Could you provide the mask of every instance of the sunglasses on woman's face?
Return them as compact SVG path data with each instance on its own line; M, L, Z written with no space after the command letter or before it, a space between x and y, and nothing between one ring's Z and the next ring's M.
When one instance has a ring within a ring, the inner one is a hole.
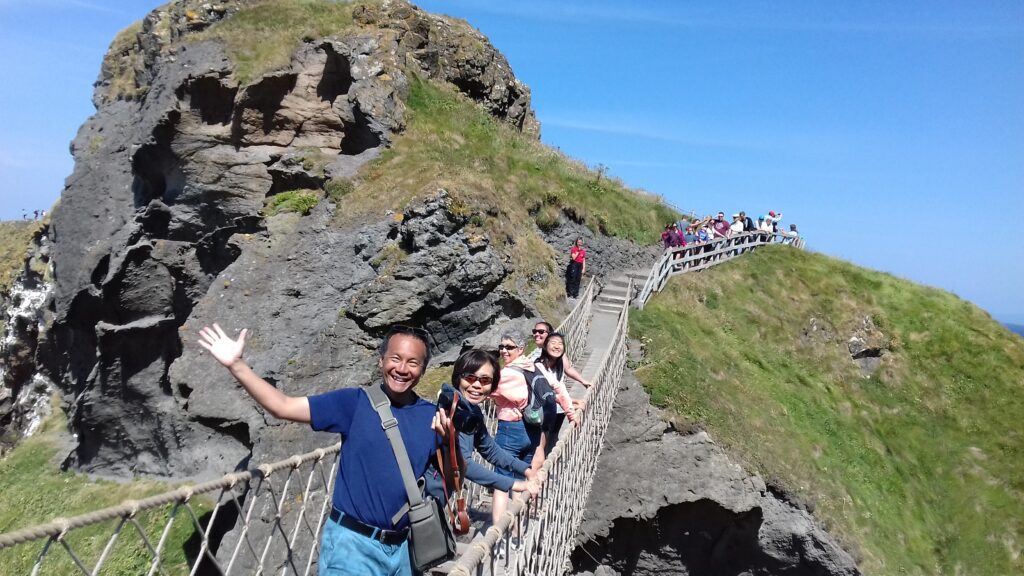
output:
M504 350L511 351L519 348L519 346L515 345L509 345L501 344L499 345L498 346L498 350Z
M485 375L481 376L478 376L475 374L468 373L461 375L461 378L471 384L474 384L478 382L483 386L487 386L491 385L493 381L493 377Z
M536 335L537 334L547 334L547 330L539 329L536 329L532 330L532 333Z

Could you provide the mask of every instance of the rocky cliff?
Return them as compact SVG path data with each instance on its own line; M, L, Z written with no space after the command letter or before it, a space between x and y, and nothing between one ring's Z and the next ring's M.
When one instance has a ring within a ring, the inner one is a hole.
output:
M810 514L794 504L776 488L769 487L758 475L748 473L702 431L678 431L663 419L629 369L623 375L594 483L572 558L573 567L579 576L730 574L749 576L775 574L852 576L860 573L853 558L818 526Z
M297 39L286 65L240 69L238 49L215 32L236 21L250 24L275 3L234 1L216 5L190 0L178 0L158 9L116 39L105 60L93 97L98 111L82 126L71 147L76 163L49 226L55 280L33 365L60 389L77 443L67 462L80 470L106 474L201 478L219 475L257 460L279 457L331 441L265 417L221 369L200 355L193 338L200 326L217 321L230 330L251 329L248 361L271 382L294 394L310 394L373 379L375 342L390 323L403 322L427 327L437 353L450 359L466 341L490 344L504 323L537 317L535 283L559 284L548 272L512 282L518 263L510 254L523 239L482 234L476 213L441 189L412 190L413 201L397 212L381 209L342 219L340 204L367 165L405 131L410 78L446 86L529 140L539 135L527 88L515 78L507 61L485 38L462 21L427 14L402 1L315 4L328 11L346 10L336 31ZM542 246L582 233L610 257L599 270L653 256L650 250L603 236L560 214L554 226L524 228ZM275 209L296 199L309 202L291 210ZM554 258L546 246L536 258Z

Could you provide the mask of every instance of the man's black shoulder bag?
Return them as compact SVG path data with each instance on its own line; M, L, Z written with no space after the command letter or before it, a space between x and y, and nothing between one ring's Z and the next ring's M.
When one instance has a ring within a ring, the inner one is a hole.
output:
M439 501L429 495L424 495L420 485L414 477L409 458L398 427L398 422L394 417L390 407L390 401L382 389L375 384L365 389L381 420L382 426L391 445L403 479L409 505L398 512L393 520L397 521L408 510L410 524L409 551L413 568L419 571L425 571L454 558L456 549L455 539L451 527Z

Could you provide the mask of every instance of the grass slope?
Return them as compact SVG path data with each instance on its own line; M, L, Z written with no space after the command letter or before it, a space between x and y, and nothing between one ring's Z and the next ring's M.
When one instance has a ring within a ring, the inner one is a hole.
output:
M866 574L961 574L1000 575L1024 573L1024 428L1024 343L978 308L950 294L815 254L771 246L750 256L700 274L677 277L644 310L631 316L631 333L647 342L647 356L637 373L656 403L682 419L705 427L755 469L817 504L816 514L860 556ZM853 328L867 315L889 339L890 351L876 375L865 379L852 363L845 343ZM812 317L835 326L837 338L831 343L801 343L800 334Z
M28 220L20 221L6 221L0 222L0 293L5 293L23 269L26 256L34 234L43 226L43 222Z
M47 420L35 436L25 440L0 461L0 534L50 521L59 517L66 518L118 504L127 499L139 499L173 489L170 485L148 481L121 483L93 480L81 474L60 471L56 463L61 431L66 430L66 422L55 405L55 415ZM143 541L131 526L125 526L104 566L103 574L147 574L151 557ZM182 509L178 513L164 549L163 562L167 574L188 574L185 544L194 531L186 510ZM72 531L66 538L74 551L91 568L99 557L110 536L117 526L115 520ZM0 550L0 576L28 575L46 541L40 540L33 543ZM143 528L154 547L158 542L170 508L159 508L138 513L135 519ZM41 574L70 574L78 572L69 556L60 545L54 543L42 567ZM191 503L198 516L210 510L207 498L195 498Z
M235 77L243 86L267 72L287 66L295 49L303 40L320 38L342 33L353 25L352 10L355 3L326 0L254 0L232 16L217 23L207 30L189 37L194 41L213 39L222 42L228 55L234 64Z
M465 201L482 220L488 219L498 226L484 226L487 231L512 234L523 220L533 219L542 228L552 225L560 211L585 224L594 231L643 243L657 242L662 225L679 216L657 197L628 188L621 181L610 179L498 121L473 102L449 89L413 76L410 86L407 129L395 139L394 145L367 169L345 207L348 212L364 213L369 210L400 209L414 196L443 187ZM506 222L495 222L497 216L503 216Z
M562 215L583 223L596 232L645 243L657 242L661 223L675 220L679 216L655 196L627 188L621 181L609 179L493 118L476 104L448 87L411 77L406 130L395 138L392 147L363 169L350 192L338 198L337 225L379 216L387 210L398 212L415 199L445 188L455 200L453 209L469 218L468 234L485 237L490 244L503 247L513 271L508 287L517 291L536 290L538 306L544 316L558 316L556 301L565 295L560 280L560 258L538 235L532 223L543 229L556 223Z

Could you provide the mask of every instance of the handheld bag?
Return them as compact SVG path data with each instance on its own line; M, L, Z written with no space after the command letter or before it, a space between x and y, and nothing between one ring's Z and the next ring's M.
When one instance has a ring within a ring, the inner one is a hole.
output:
M413 569L420 571L425 571L454 558L456 549L454 534L440 503L430 495L424 496L413 474L407 451L402 440L397 421L391 412L390 401L384 392L377 386L365 388L372 404L380 417L383 429L391 445L403 479L409 504L397 513L392 521L397 521L408 510L410 525L409 550Z

